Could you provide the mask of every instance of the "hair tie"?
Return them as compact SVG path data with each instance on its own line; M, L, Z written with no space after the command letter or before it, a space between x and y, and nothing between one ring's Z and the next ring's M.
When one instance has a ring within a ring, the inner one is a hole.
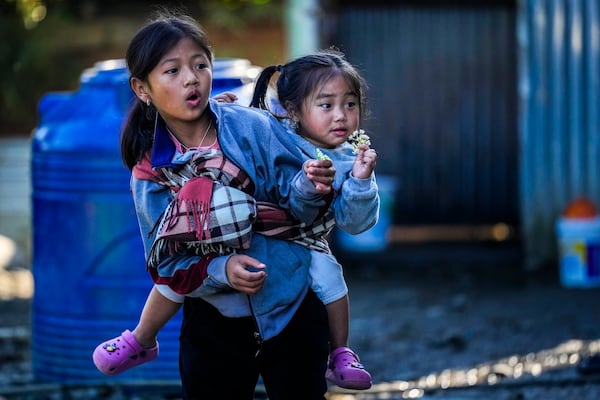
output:
M280 64L279 63L276 67L276 71L277 71L281 73L283 72L284 67Z

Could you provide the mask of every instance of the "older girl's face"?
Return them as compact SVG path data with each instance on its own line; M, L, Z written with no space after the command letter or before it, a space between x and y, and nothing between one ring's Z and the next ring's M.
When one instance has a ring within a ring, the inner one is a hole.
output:
M301 112L298 116L298 121L301 135L318 147L327 148L334 148L345 142L351 133L358 128L360 107L357 96L343 77L336 77L328 82L309 96L304 103Z
M207 107L208 101L212 88L212 67L209 57L203 49L190 39L184 38L162 58L154 69L149 74L146 82L132 80L132 85L139 98L145 103L149 99L164 119L168 126L175 128L182 125L197 122Z

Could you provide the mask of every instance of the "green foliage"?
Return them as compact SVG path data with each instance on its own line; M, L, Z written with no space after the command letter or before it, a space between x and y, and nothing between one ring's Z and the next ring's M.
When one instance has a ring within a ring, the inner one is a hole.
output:
M16 0L16 8L19 14L22 19L25 28L30 29L35 28L39 22L43 20L46 16L46 8L44 0Z
M11 37L0 48L0 73L11 78L0 81L0 107L3 111L0 121L0 134L28 134L37 124L37 105L41 96L50 91L63 91L76 89L82 70L90 65L88 60L82 59L69 48L57 46L54 38L57 32L65 23L52 18L45 21L42 25L35 29L26 29L21 20L14 18L7 18L0 16L0 34L4 37Z
M0 73L4 78L0 82L0 135L29 134L38 123L37 105L41 97L48 92L77 90L82 71L100 60L123 57L127 42L149 14L151 8L147 0L57 0L0 0L0 33L5 40L0 48ZM156 0L154 4L183 6L200 19L209 22L215 38L219 37L219 27L224 32L232 33L240 31L244 26L280 23L284 0L187 0L179 1ZM252 49L250 35L235 35L230 38L231 45L245 44L244 50ZM238 56L246 56L238 49L220 45L218 49L221 54L233 53ZM267 51L267 42L256 43L263 51Z
M47 57L43 43L33 40L33 32L27 30L18 18L0 16L0 35L5 38L11 38L11 40L5 40L0 49L0 74L11 79L0 80L0 107L3 111L2 120L2 128L7 130L18 129L23 122L32 118L32 113L35 113L35 103L42 90L37 79L42 69L47 62L43 61Z
M276 22L280 21L283 11L284 0L216 0L208 1L204 0L199 2L202 6L203 12L210 16L212 22L215 26L230 27L242 26L254 23L263 23Z

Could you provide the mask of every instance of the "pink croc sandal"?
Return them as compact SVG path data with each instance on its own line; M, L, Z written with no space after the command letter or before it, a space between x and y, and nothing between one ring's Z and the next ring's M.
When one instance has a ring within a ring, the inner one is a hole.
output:
M329 358L329 364L326 373L326 379L338 386L349 389L362 390L370 388L372 384L371 376L361 363L357 355L349 347L339 347L331 352Z
M157 358L159 349L158 342L151 348L142 348L129 330L125 330L121 336L108 340L97 346L93 353L93 361L97 368L103 373L110 376L118 374L134 367L151 361Z

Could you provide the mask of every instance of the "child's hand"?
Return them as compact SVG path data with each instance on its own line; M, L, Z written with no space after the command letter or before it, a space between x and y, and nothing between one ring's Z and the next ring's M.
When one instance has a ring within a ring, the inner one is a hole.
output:
M335 173L335 169L331 160L329 159L325 159L321 160L309 160L305 162L303 168L308 179L314 184L316 189L319 193L326 194L331 191Z
M370 177L375 168L376 164L377 154L374 149L370 149L368 145L362 145L358 146L358 151L357 156L353 165L352 173L355 178L361 179L365 179Z
M253 295L259 292L263 287L267 275L265 271L266 265L249 256L236 254L230 257L226 264L226 274L232 288L249 295Z
M223 92L212 97L216 100L216 101L226 103L232 103L238 100L238 98L234 93L230 92Z

